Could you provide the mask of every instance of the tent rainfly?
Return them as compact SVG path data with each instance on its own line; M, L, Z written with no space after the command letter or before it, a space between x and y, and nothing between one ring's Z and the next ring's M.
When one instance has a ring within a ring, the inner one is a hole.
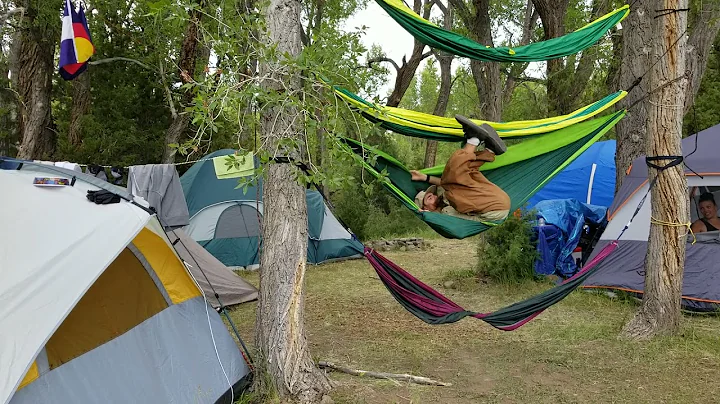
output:
M0 221L5 229L0 244L0 404L53 402L69 403L196 402L229 402L231 393L246 383L250 372L241 352L217 313L211 309L193 278L176 254L157 219L140 206L144 201L127 202L133 198L125 190L77 172L40 164L0 159L0 182L4 189ZM125 198L118 203L101 205L87 201L87 190L107 189ZM32 185L39 178L66 178L72 185L49 187Z
M182 229L174 229L167 232L169 238L181 259L185 262L187 266L213 307L230 306L243 303L257 299L258 290L224 265L190 237ZM217 292L219 298L214 297Z
M246 187L239 186L240 177L251 177L257 160L250 157L237 156L235 166L230 167L227 161L234 156L235 150L225 149L207 155L185 172L180 179L190 215L190 224L183 229L188 235L225 265L232 267L247 267L259 264L260 249L261 223L263 213L262 190L262 179L257 179L255 184L250 184ZM346 230L332 213L319 192L308 190L306 194L308 221L308 262L315 264L351 258L356 258L361 256L358 252L363 250L363 246L351 233Z
M620 290L638 294L642 294L644 287L644 265L650 226L651 210L650 195L648 197L632 224L623 236L616 251L601 262L599 270L584 283L584 288L595 288ZM693 236L688 234L687 241L682 296L685 309L700 311L716 310L720 301L720 269L716 264L720 259L720 231L696 234L697 242L692 245ZM720 161L715 154L716 147L720 142L720 124L682 140L682 148L686 163L685 172L688 181L691 212L691 220L695 221L700 216L697 207L698 197L703 192L713 192L716 196L716 200L720 202ZM635 160L608 212L609 223L595 249L599 251L617 237L630 219L639 203L648 190L648 171L644 156Z
M609 140L594 143L567 167L560 172L533 196L527 202L527 207L533 207L540 201L559 199L575 199L586 204L600 206L607 208L612 204L615 188L615 158L616 140Z

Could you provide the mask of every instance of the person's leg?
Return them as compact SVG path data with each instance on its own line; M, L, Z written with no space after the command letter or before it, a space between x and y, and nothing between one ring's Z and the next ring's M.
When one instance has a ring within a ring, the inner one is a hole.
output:
M507 218L509 214L509 210L498 210L496 211L490 211L479 214L478 218L483 221L488 221L493 222L502 221Z
M479 139L474 137L470 139L469 139L462 149L470 153L475 153L480 143Z
M496 130L484 122L481 126L476 124L466 117L460 115L456 115L455 118L461 125L466 139L468 139L468 144L474 138L478 139L478 143L481 141L498 156L502 154L508 149L500 137Z

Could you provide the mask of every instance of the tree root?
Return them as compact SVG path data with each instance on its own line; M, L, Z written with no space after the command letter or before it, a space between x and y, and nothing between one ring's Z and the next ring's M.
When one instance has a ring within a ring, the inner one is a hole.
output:
M359 370L352 369L326 361L318 361L318 367L322 369L330 369L357 376L366 377L370 377L382 379L406 381L408 382L425 385L440 386L452 386L452 384L431 379L426 377L410 375L411 374L398 374L379 372Z

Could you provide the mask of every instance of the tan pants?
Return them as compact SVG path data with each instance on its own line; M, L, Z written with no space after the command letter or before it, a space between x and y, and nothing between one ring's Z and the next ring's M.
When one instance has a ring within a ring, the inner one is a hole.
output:
M461 218L468 220L473 220L487 222L503 221L507 218L509 214L509 210L493 211L486 212L482 213L472 213L466 214L460 213L450 206L448 206L442 209L442 213L445 214Z

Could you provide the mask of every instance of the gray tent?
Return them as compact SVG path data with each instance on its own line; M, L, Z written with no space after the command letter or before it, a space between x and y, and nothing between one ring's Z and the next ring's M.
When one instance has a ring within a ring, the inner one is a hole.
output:
M258 292L256 288L244 280L224 265L190 237L182 229L176 229L167 232L170 241L174 246L181 259L187 264L191 273L207 297L208 301L216 308L222 305L229 306L251 301L257 299ZM216 292L219 296L219 301L215 296Z
M584 283L585 288L600 288L620 290L641 294L644 287L644 264L650 227L651 203L649 195L637 216L620 241L617 249L599 264L599 270ZM720 302L720 268L717 264L720 260L720 231L697 234L698 241L692 246L692 236L688 236L682 294L684 307L695 310L715 310ZM698 219L697 200L700 193L709 191L715 193L716 200L720 201L720 160L716 155L717 146L720 145L720 124L682 140L682 147L686 162L685 173L688 183L692 222ZM648 188L648 172L644 156L634 160L630 173L625 179L608 212L610 221L595 249L595 254L617 237L628 222Z

